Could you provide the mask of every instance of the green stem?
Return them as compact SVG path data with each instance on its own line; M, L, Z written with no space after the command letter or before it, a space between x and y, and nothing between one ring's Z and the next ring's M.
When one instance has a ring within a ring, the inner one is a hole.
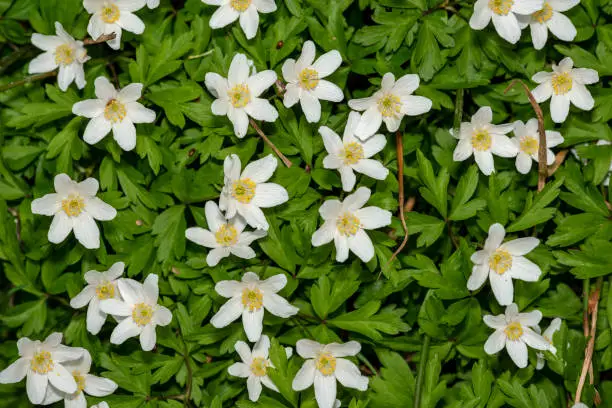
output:
M16 81L0 86L0 93L16 87L24 85L30 83L57 75L56 71L52 71L46 73L30 76L18 81Z
M373 374L378 375L378 373L374 366L371 363L363 354L364 353L361 353L357 354L358 361L359 360L364 363L364 364Z
M421 351L416 383L415 391L414 408L420 408L421 400L421 389L423 384L425 373L425 368L427 363L429 351L430 343L430 336L425 335Z
M456 93L455 108L454 116L453 129L455 137L459 137L459 132L462 119L463 108L464 96L464 88L459 88Z

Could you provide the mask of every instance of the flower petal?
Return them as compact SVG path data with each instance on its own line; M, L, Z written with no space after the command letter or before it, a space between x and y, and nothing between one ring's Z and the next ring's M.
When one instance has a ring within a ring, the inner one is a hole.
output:
M74 218L73 225L75 236L80 243L87 249L95 249L100 247L100 232L92 216L88 212L84 212Z
M242 29L247 39L251 39L256 36L259 23L259 15L255 6L250 6L244 12L240 13L239 22Z
M54 217L50 226L48 233L48 240L53 243L59 243L63 242L73 229L73 225L72 221L64 211L56 213Z
M336 378L344 387L356 389L362 391L366 391L368 386L368 377L361 375L358 367L353 363L348 360L342 358L336 359L336 369L334 373Z
M54 368L48 375L49 383L59 390L71 394L77 391L77 385L75 380L71 373L65 368L60 364L54 364Z
M293 316L299 312L299 308L293 306L285 299L275 293L266 293L263 298L263 302L265 309L274 315L283 318L287 318Z
M315 398L318 404L319 408L332 408L335 402L336 398L336 376L325 376L317 372L315 375L314 380Z
M119 323L115 328L112 333L109 341L113 344L121 344L129 338L137 336L141 333L142 329L130 318L126 318Z
M519 340L515 341L508 340L506 343L506 349L509 355L515 364L520 368L525 368L528 363L528 353L526 344Z
M497 353L503 349L506 344L506 336L503 330L497 330L491 334L488 338L484 345L484 350L487 354L492 355Z
M94 198L89 198L86 202L86 209L87 213L91 215L94 219L102 221L108 221L113 219L117 216L117 211L110 205L106 203L97 197L92 197Z
M300 391L304 390L308 388L313 384L316 370L314 360L307 360L296 374L292 382L292 389L295 391ZM304 340L299 340L297 345Z
M28 372L30 365L30 360L25 358L20 358L0 372L0 384L10 384L20 382L25 377Z
M261 208L268 208L280 205L288 201L288 191L283 187L274 183L261 183L256 185L255 195L251 204Z
M368 159L361 159L355 164L351 167L356 171L378 180L385 180L390 172L383 164L376 160Z
M257 310L251 311L245 308L243 309L242 316L243 326L246 334L249 341L254 342L258 341L261 335L263 330L263 326L264 308L260 308Z
M243 178L248 178L257 184L266 182L271 178L278 165L278 161L271 153L263 158L252 162L247 165L244 169L240 177Z
M31 210L33 214L37 214L41 215L52 216L62 209L61 208L62 199L60 195L55 193L51 193L44 196L40 198L33 200L31 204Z
M371 206L356 210L354 214L359 220L361 224L363 229L375 229L383 227L391 224L391 220L392 214L390 211L384 210L378 207Z
M136 129L132 121L126 118L119 123L113 125L113 137L120 147L125 151L130 151L134 149L136 145Z
M228 3L218 8L213 14L210 19L209 24L211 28L216 29L224 27L239 19L240 13L232 8Z
M155 326L152 324L147 324L142 330L139 337L140 344L143 351L151 351L155 347L156 341L156 335Z
M216 240L215 236L212 232L199 227L192 227L185 230L185 235L187 239L202 246L210 248L217 248L219 245Z
M38 374L33 372L29 372L27 376L26 383L26 389L28 397L31 403L37 405L43 402L48 384L48 376L46 375ZM76 383L73 391L76 390Z
M348 237L348 245L350 250L356 255L364 262L369 262L374 256L374 248L372 242L370 238L364 230L360 229L355 235Z
M248 78L246 82L253 97L259 97L265 90L274 85L275 81L277 80L277 76L275 72L271 70L265 70L254 75Z
M240 317L242 313L244 308L240 297L235 297L227 301L211 319L210 322L214 327L219 328L225 327Z
M97 397L103 397L111 394L117 389L118 385L113 381L109 379L87 374L85 377L85 384L84 391L89 395Z

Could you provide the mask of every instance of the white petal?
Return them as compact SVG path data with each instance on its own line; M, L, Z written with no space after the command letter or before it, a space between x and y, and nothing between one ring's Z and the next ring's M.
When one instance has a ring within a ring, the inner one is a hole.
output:
M344 95L342 89L336 85L328 81L324 80L320 80L316 88L312 91L317 98L322 100L334 102L339 102L344 99Z
M477 126L481 125L490 124L492 120L492 109L488 106L482 106L471 118L471 123Z
M273 12L277 10L277 7L275 3L275 0L253 0L253 4L257 9L260 13L269 13Z
M474 12L469 20L469 24L472 29L477 30L481 30L485 28L489 23L492 17L492 13L488 6L488 0L477 0L474 6Z
M387 117L382 119L385 124L388 132L392 133L397 131L398 130L402 120L403 116L398 116L400 117Z
M156 118L156 113L152 110L145 107L141 104L137 102L130 102L126 104L127 118L133 123L153 123Z
M42 215L51 216L55 215L57 212L61 210L61 205L62 199L60 195L52 193L53 194L48 194L40 198L33 200L31 204L31 210L33 214L38 214Z
M246 82L253 97L257 97L261 95L264 91L273 85L277 79L277 76L275 72L271 70L267 70L258 73L248 78Z
M503 16L493 13L492 18L494 26L500 37L513 44L517 43L520 38L521 33L521 29L515 14L509 13Z
M335 357L343 357L354 356L358 354L361 350L361 345L356 341L350 341L346 343L332 343L325 346L325 350L331 353Z
M263 307L257 310L251 311L245 308L242 313L242 317L243 325L245 332L249 341L254 342L258 341L262 333L263 327L263 323L264 311Z
M234 297L224 304L215 315L211 318L210 322L214 327L219 328L225 327L240 317L242 313L243 309L242 301L240 297Z
M362 144L364 151L364 157L369 158L383 150L387 142L387 140L385 136L381 134L377 134L370 138Z
M575 27L570 19L564 15L558 12L554 11L552 17L547 21L547 25L551 32L558 38L564 41L573 41L576 36L577 32Z
M507 325L506 318L504 315L499 315L495 316L489 315L485 315L483 318L483 322L488 326L496 330L505 329Z
M351 167L356 171L378 180L385 180L390 172L383 164L376 160L368 159L362 159Z
M286 318L290 317L298 313L299 309L293 306L285 299L278 295L274 293L269 293L264 295L263 302L265 309L274 315L279 317Z
M240 295L245 287L244 283L237 281L233 281L228 280L224 281L219 281L215 286L215 291L221 296L227 298L231 298Z
M589 110L593 109L594 105L594 100L590 93L584 85L578 83L574 83L570 92L569 93L569 97L572 103L577 107L583 110Z
M96 197L92 197L86 201L86 209L87 213L91 215L94 219L104 221L108 221L113 219L117 216L117 211L110 205L104 202L100 199Z
M533 96L537 103L541 103L547 100L551 97L553 93L553 89L550 81L546 81L537 86L536 88L531 91Z
M143 88L143 83L133 83L128 85L119 91L117 97L120 101L126 104L132 102L136 102L141 97Z
M307 359L315 358L318 353L320 352L323 347L323 345L315 341L307 339L302 339L296 342L296 351L302 358Z
M97 77L94 83L95 89L95 94L97 98L106 101L111 99L115 99L117 96L117 92L114 87L106 77Z
M527 174L531 170L532 164L532 157L522 152L519 152L516 158L515 165L518 171L522 174Z
M346 237L339 234L335 234L334 238L334 242L336 250L336 262L343 262L348 259L349 251L349 247L348 240Z
M529 327L537 326L540 322L542 318L542 313L538 310L534 310L527 313L517 313L515 320L519 321L522 324ZM508 312L505 313L508 315Z
M572 77L578 82L584 84L593 84L599 82L599 76L597 71L592 69L582 68L577 68L572 70Z
M59 243L65 240L72 230L73 226L72 221L65 212L61 211L56 214L53 219L48 233L48 240L53 243Z
M20 382L25 377L28 372L30 365L30 360L25 358L20 358L0 372L0 384L10 384Z
M277 206L288 201L288 194L284 187L274 183L261 183L256 185L255 195L251 203L260 208L267 208Z
M153 322L157 325L162 326L166 326L171 322L172 318L172 314L169 309L163 306L158 306L158 307L154 314L153 318Z
M518 149L515 144L511 142L510 138L506 136L497 134L492 134L493 142L491 148L491 152L496 155L502 157L515 157L518 153Z
M261 382L259 378L255 376L249 376L247 380L247 388L249 396L249 399L254 402L258 400L260 396L262 391L262 387Z
M562 11L560 12L566 11L574 7L581 2L579 1L581 0L548 0L549 5L551 5L553 9L553 10L558 11Z
M91 285L87 285L80 293L70 300L71 307L77 309L83 307L89 303L92 297L96 295L96 288Z
M278 160L271 154L270 154L263 158L250 163L245 167L240 177L243 178L248 178L257 184L266 182L271 178L278 165Z
M338 381L345 387L357 389L361 391L366 391L368 386L368 377L361 375L358 367L348 360L340 358L336 360L336 370L334 373Z
M268 376L266 376L268 375L260 377L260 379L261 383L268 388L274 391L279 392L278 388L276 386Z
M283 273L274 275L267 279L259 282L259 286L263 291L273 293L277 293L285 287L287 283L287 278Z
M26 388L27 394L29 399L32 404L41 404L44 400L46 389L48 385L48 376L46 375L38 374L30 371L27 376L26 384ZM76 389L76 383L75 386Z
M103 397L111 394L117 389L118 385L113 381L109 379L95 376L88 374L85 378L85 384L84 391L89 395L97 397Z
M285 107L289 108L293 106L300 100L301 93L301 89L296 84L289 83L286 85L285 92L283 102Z
M511 277L509 273L505 273L501 275L493 271L491 271L489 275L490 284L496 299L500 305L504 306L512 303L513 299L514 292L513 285Z
M296 67L295 60L291 58L289 58L284 61L281 71L286 82L291 83L295 83L299 80L296 74Z
M556 123L563 123L567 117L569 112L570 100L569 96L567 95L553 95L551 101L550 107L552 120ZM574 84L574 88L575 86L578 84Z
M231 253L230 248L223 247L219 247L211 250L206 257L206 261L208 266L215 266L219 263L221 259L228 257Z
M237 205L237 209L240 215L244 217L247 222L251 227L259 229L266 230L270 227L263 212L258 206L250 204L245 205L238 203Z
M227 115L229 107L229 104L227 100L223 99L218 99L214 100L211 106L211 112L215 115L219 116L223 116Z
M528 15L532 13L536 12L542 9L543 1L541 0L522 0L518 1L514 1L511 11L518 14Z
M315 46L313 42L308 40L304 42L301 54L296 63L296 68L297 72L301 72L305 68L312 65L314 60L316 51Z
M371 190L366 187L359 187L354 193L347 196L344 200L342 204L344 211L354 211L362 207L369 199L371 195Z
M216 241L215 235L212 232L199 227L193 227L187 229L185 233L187 239L200 245L210 248L215 248L219 246L219 245Z
M536 264L521 256L515 256L513 258L511 270L509 272L512 278L532 282L538 281L538 280L542 273L540 269Z
M292 389L296 391L300 391L304 390L308 388L313 384L316 370L315 364L313 360L307 360L296 374L292 382ZM297 342L299 344L303 339Z
M376 106L376 100L372 97L368 97L366 98L354 99L348 100L348 104L350 108L359 111L363 111Z
M155 326L152 324L147 324L142 330L139 337L141 347L143 351L151 351L155 347L156 341L156 335Z
M247 378L251 375L251 371L249 366L244 363L241 362L237 362L228 367L228 372L230 375L242 378Z
M538 246L540 241L536 238L530 237L525 237L506 242L500 246L511 254L511 255L518 256L526 255Z
M328 153L337 154L342 151L343 151L344 147L343 143L338 134L326 126L322 126L319 128L319 132L322 137L324 145Z
M118 26L128 31L138 35L143 33L145 29L145 25L143 21L138 17L134 14L130 12L122 11L119 19L116 23Z
M315 123L319 121L321 116L321 106L319 101L315 95L311 92L307 91L302 91L300 98L300 104L308 122L311 123Z
M228 80L231 85L241 84L246 82L249 76L249 68L246 56L243 54L238 53L233 57L228 74Z
M100 301L96 296L91 299L89 306L87 310L86 323L86 327L88 332L96 336L100 331L104 324L107 316L106 313L100 310ZM128 313L131 313L131 309Z
M316 372L314 380L315 398L318 404L319 408L333 408L336 398L336 380L335 376L325 376Z
M348 245L350 250L356 255L364 262L369 262L374 256L374 248L371 240L367 234L364 230L358 230L356 234L348 237Z
M77 388L77 385L74 378L70 372L60 364L54 364L54 369L48 375L48 379L51 385L52 385L59 390L70 394L76 392Z
M473 151L472 145L470 139L464 138L466 139L460 139L453 153L453 161L464 161L472 155Z
M97 99L90 99L75 103L72 108L72 112L76 115L88 118L93 118L102 115L104 111L105 105L104 101Z
M488 262L480 265L473 265L472 272L467 282L467 289L473 291L479 289L485 282L488 276L489 270Z
M134 149L136 145L136 130L134 125L131 120L127 118L119 123L113 125L113 137L120 147L125 151L130 151Z
M37 33L33 33L31 37L31 41L34 46L42 50L47 51L55 51L56 48L64 44L64 41L60 37L52 35L44 35Z
M257 10L254 6L249 6L247 10L241 13L239 19L240 25L244 32L247 39L253 39L257 33L259 22L259 16Z
M84 141L89 144L96 144L106 136L111 131L112 127L111 122L105 119L106 118L102 115L92 118L86 127L83 137Z
M144 301L144 292L142 284L132 279L124 279L126 278L117 280L118 286L121 296L126 303L130 305L140 303Z
M32 74L49 72L57 69L58 65L55 61L54 54L50 52L46 52L38 56L31 61L28 68L28 73Z
M550 349L550 343L542 336L536 333L532 330L528 328L524 328L523 334L520 339L525 342L528 346L535 349L544 351Z
M380 127L383 118L381 114L376 105L375 105L368 108L362 116L356 129L355 134L363 140L367 139L376 133Z
M228 3L218 8L213 14L210 19L209 24L211 28L216 29L224 27L239 19L240 13L232 8Z
M353 171L351 167L347 166L341 165L338 169L340 173L343 190L347 192L352 191L356 183L356 176Z
M319 78L324 78L330 75L337 70L342 63L342 58L340 54L337 50L333 50L320 56L312 66L313 69L318 72Z
M506 343L506 348L509 355L515 364L520 368L525 368L528 363L528 355L527 346L523 342L519 340L515 341L508 340Z
M253 347L253 356L255 357L268 358L268 353L270 346L270 340L268 336L266 335L262 335L260 339Z
M487 354L492 355L497 353L503 349L506 343L506 336L503 330L497 330L491 334L488 338L484 345L484 350Z
M132 314L132 310L131 305L121 300L115 299L107 299L101 301L99 306L101 311L108 314L116 316L129 316Z
M74 65L70 65L66 66L60 66L58 74L58 85L60 89L65 92L68 88L70 84L74 81L75 77L75 72Z
M112 333L109 341L113 344L121 344L129 338L137 336L141 333L141 328L130 318L126 318L119 323L115 328Z
M474 151L474 157L477 164L483 174L488 176L494 172L494 165L493 156L490 151Z
M316 247L326 244L330 242L334 239L334 235L336 230L335 223L332 221L328 221L323 224L320 228L313 233L311 241L312 245Z
M147 276L143 284L143 289L146 303L154 305L157 304L159 294L158 283L159 278L157 274L152 273Z
M423 114L430 111L432 107L432 101L426 97L420 96L410 95L412 96L402 97L402 104L401 113L410 116L414 116Z
M244 109L234 109L230 107L227 113L228 117L233 124L234 132L237 137L241 138L245 136L247 132L249 124L249 119L247 114Z
M73 225L75 236L80 243L86 248L91 249L99 248L100 244L100 233L97 225L91 215L86 212L84 212L74 218L74 222Z
M375 229L390 225L391 221L392 214L390 211L384 210L378 207L371 206L356 210L354 214L359 220L361 222L362 228L367 229Z

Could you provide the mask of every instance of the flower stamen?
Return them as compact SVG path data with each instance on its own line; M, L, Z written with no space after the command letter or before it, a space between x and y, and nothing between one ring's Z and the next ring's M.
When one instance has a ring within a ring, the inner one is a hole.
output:
M84 210L85 206L84 199L78 195L74 194L70 194L66 199L62 200L62 209L67 215L71 217L75 217L79 215Z
M553 14L553 9L551 5L549 3L545 2L542 9L538 11L533 14L533 18L538 22L542 24L543 24L552 18Z
M244 178L233 182L231 194L233 198L242 203L247 204L251 202L254 197L256 188L256 183L248 178Z
M538 151L539 143L537 139L535 137L531 136L524 136L520 138L519 146L520 144L520 150L529 155L533 155L537 153Z
M516 321L509 324L508 324L504 330L505 333L508 339L514 341L518 340L523 334L524 332L521 323Z
M364 150L361 144L356 142L352 142L344 145L344 150L343 154L344 158L344 164L347 165L356 164L360 160L364 158Z
M96 287L96 294L98 298L98 299L103 300L114 298L115 292L115 287L113 283L108 281L104 281L99 283Z
M251 96L249 88L246 84L240 84L235 86L228 91L228 95L231 103L235 108L243 108L251 102Z
M72 64L74 61L74 50L69 44L63 44L55 48L55 61L58 65L62 65L64 66Z
M332 353L326 352L322 352L324 353L319 353L316 359L315 363L316 369L320 372L325 376L331 375L335 372L336 368L336 364L337 362L335 357L330 354Z
M235 227L229 224L222 224L219 228L215 234L215 238L218 244L224 247L232 246L236 244L238 240L238 235L237 231Z
M267 369L269 365L269 361L267 359L260 357L256 357L258 358L254 358L250 366L252 374L258 377L262 377L266 375L267 373Z
M250 289L249 288L245 288L242 293L242 303L249 311L253 311L260 310L263 306L263 293L258 288L254 288Z
M337 229L340 234L344 236L351 236L356 234L361 227L360 220L356 216L352 214L347 212L338 217L336 224Z
M153 308L151 305L144 303L139 303L134 306L132 313L132 318L138 326L145 326L151 322L154 313Z
M122 122L125 117L126 117L127 113L126 109L124 104L115 99L112 99L107 102L104 112L105 119L111 122L115 123Z
M512 266L512 258L511 254L507 251L503 249L497 249L489 258L489 265L490 269L494 270L497 274L502 275L508 271Z
M76 393L78 394L78 393L83 391L85 387L85 376L82 374L77 370L74 370L72 374L75 381L77 385L77 389Z
M551 82L555 95L562 95L568 93L572 88L573 82L572 78L568 72L562 72L564 73L553 74Z
M30 365L30 369L35 372L39 374L45 374L53 370L54 366L53 360L52 360L50 352L44 350L38 351L40 352L35 353L31 361Z
M489 0L488 4L490 9L495 13L499 15L505 15L509 14L514 3L514 1L512 0Z
M319 75L317 71L311 68L305 68L300 72L299 77L299 84L303 89L308 90L312 90L318 85L319 81Z
M472 145L474 150L479 151L486 151L490 149L492 144L492 139L490 134L487 129L481 128L483 129L477 129L472 133L471 140Z
M242 12L246 11L251 4L252 0L230 0L230 5L235 11Z
M114 23L119 20L121 13L118 7L114 4L107 4L102 9L101 14L100 12L100 17L105 23L110 24Z
M402 106L400 98L398 96L388 93L387 93L377 101L378 108L383 117L398 117L401 113L401 106Z

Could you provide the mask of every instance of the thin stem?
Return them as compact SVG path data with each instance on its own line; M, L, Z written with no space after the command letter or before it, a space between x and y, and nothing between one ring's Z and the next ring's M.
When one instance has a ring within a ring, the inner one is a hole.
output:
M189 60L192 60L202 58L206 56L210 55L214 52L214 48L210 50L200 54L194 55L190 55L185 59Z
M522 80L514 79L503 93L507 93L517 82L521 84L536 114L538 122L539 143L538 156L538 192L542 191L545 185L548 176L547 161L547 147L544 123L544 117L541 109L527 85Z
M462 88L457 89L455 103L454 120L453 125L453 129L455 137L459 137L459 132L462 119L464 99L464 89Z
M102 35L96 39L90 38L83 40L83 44L87 46L88 45L94 45L106 42L115 39L116 35L115 33L110 33L112 34L106 34Z
M565 149L560 151L556 154L555 161L552 166L548 169L548 175L550 176L554 174L562 164L564 161L568 153L568 149Z
M396 134L396 147L398 167L398 199L399 215L405 235L400 245L392 255L390 259L386 262L388 266L403 249L408 241L409 235L405 218L404 209L404 168L403 145L403 138L401 132L397 131ZM379 274L379 279L382 272L382 268Z
M289 169L292 165L292 162L285 156L283 154L268 138L257 124L252 118L249 118L250 124L264 141L276 154L283 162Z
M56 71L52 71L46 73L30 76L18 81L16 81L0 86L0 92L4 92L13 88L44 79L58 75Z
M431 340L429 336L425 335L422 347L417 375L415 391L414 408L420 408L421 400L421 391L424 379L425 373L425 367L427 363L429 351L430 341Z
M277 91L277 95L279 96L283 94L285 92L286 88L284 83L279 79L277 79L275 83Z
M357 356L358 360L362 361L364 364L373 374L378 375L378 373L376 369L370 362L363 354L364 353L358 353Z

